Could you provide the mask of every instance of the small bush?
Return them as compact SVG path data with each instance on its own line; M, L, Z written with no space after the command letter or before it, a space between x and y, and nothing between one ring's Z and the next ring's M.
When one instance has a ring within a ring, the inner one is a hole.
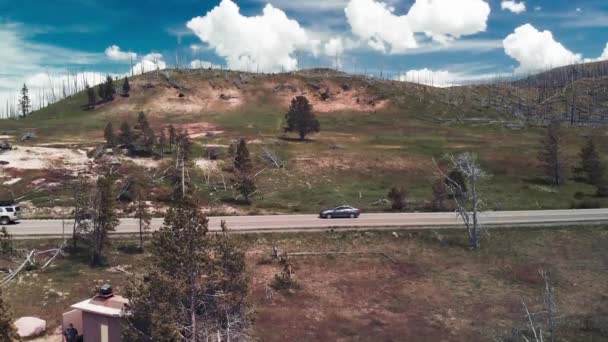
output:
M268 265L272 264L273 260L272 257L268 256L262 256L257 262L258 265Z
M408 205L407 197L407 193L405 189L401 187L402 188L393 187L390 191L387 196L391 203L391 208L394 210L403 210L407 209Z
M14 240L13 242L12 236L7 230L4 226L0 230L0 256L6 256L10 257L14 255L16 250L15 249Z
M122 253L127 254L138 254L143 252L141 248L138 244L134 243L125 243L118 246L116 249Z
M301 288L299 284L294 278L289 276L287 273L283 272L276 274L273 281L271 285L272 288L278 291L283 290L290 290L299 289Z
M583 199L585 200L573 202L571 205L571 209L598 209L602 207L600 202L598 200L588 199Z

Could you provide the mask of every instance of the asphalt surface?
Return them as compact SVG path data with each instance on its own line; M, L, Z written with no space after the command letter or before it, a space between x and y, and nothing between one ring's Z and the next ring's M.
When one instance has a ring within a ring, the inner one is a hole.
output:
M381 213L367 214L363 213L358 219L321 219L314 215L281 215L210 217L209 230L220 230L220 221L225 220L229 229L233 231L246 232L261 232L272 231L276 232L339 229L371 229L394 228L458 228L463 227L461 219L454 213ZM597 224L608 223L608 209L582 209L576 210L507 211L482 213L480 220L485 227L537 226L556 226L586 224ZM23 220L17 224L7 226L9 232L16 237L53 236L58 237L71 232L73 221L69 220ZM128 218L122 219L114 234L128 234L137 233L139 229L137 220ZM152 230L158 229L163 223L163 218L154 218L151 223Z

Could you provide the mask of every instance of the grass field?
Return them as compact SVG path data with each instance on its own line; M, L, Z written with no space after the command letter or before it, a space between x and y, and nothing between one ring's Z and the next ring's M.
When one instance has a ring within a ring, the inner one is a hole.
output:
M525 327L523 301L533 310L540 311L543 282L538 272L540 268L548 272L555 290L560 318L558 341L603 341L608 339L607 321L608 255L608 231L605 226L566 228L526 228L493 230L483 237L481 250L475 253L467 248L464 232L460 230L417 231L413 230L342 232L245 235L236 235L246 252L251 281L251 301L254 311L253 337L259 341L365 340L370 341L499 341L511 335L512 328ZM145 255L125 253L125 248L134 242L115 240L109 254L109 266L92 270L80 257L69 257L57 260L49 270L25 272L3 292L17 315L35 315L48 320L51 330L59 324L61 313L74 303L90 296L101 283L111 283L117 293L123 292L128 277L116 269L117 265L130 272L137 272L145 262ZM288 292L268 290L274 276L282 269L280 263L267 263L273 242L277 244L282 252L385 252L395 263L380 255L328 255L291 257L300 289ZM21 247L42 249L57 245L58 241L18 241Z
M206 158L206 144L225 146L242 136L249 140L256 171L262 171L256 180L259 189L252 206L239 206L233 202L233 190L224 191L219 171L210 174L210 186L200 172L193 172L193 182L198 186L198 194L203 203L235 205L242 211L297 212L316 212L322 208L345 203L357 206L367 211L382 211L388 208L370 205L385 197L391 186L404 186L408 191L411 205L409 210L423 210L431 195L431 186L436 172L433 159L441 164L444 154L470 151L478 154L482 166L492 176L482 187L486 208L503 210L567 208L581 206L601 207L608 205L608 199L595 197L592 186L571 180L558 189L545 185L537 160L543 129L532 127L514 129L499 125L443 124L429 121L424 118L476 117L505 119L505 116L470 99L456 104L439 100L442 90L432 89L423 97L414 96L403 83L383 82L367 85L362 80L352 79L349 91L335 90L336 98L321 102L306 84L312 82L325 82L337 85L346 82L341 79L314 80L286 75L259 76L238 87L232 85L239 80L236 76L213 77L205 73L201 75L176 73L174 78L186 85L185 100L176 99L178 91L167 87L150 75L134 80L131 98L118 97L113 103L101 105L96 110L84 110L85 96L80 94L53 105L22 120L2 120L0 130L15 133L34 129L39 138L23 147L44 143L71 142L71 148L91 148L102 140L103 127L110 120L117 128L124 119L134 122L138 111L145 111L154 128L158 129L169 124L187 127L202 125L223 133L195 138L194 158ZM299 85L320 109L317 113L322 131L304 142L283 139L282 121L292 92L282 93L273 90L277 84ZM608 131L603 128L564 128L562 149L568 172L578 161L578 153L586 135L594 134L602 156L608 153ZM262 146L276 152L286 160L286 168L272 169L260 159ZM66 196L60 190L40 190L31 195L37 206L57 205L49 199ZM14 193L26 193L32 187L27 183L41 176L39 171L13 172L23 178L22 183L11 186ZM353 97L388 99L388 105L374 107L355 104ZM235 92L241 104L233 106L216 98L218 93ZM219 147L222 156L219 166L231 165L224 147ZM144 172L132 164L128 169L134 172ZM148 90L142 86L147 82L156 86ZM224 172L224 179L230 179L232 174ZM339 105L340 110L325 110Z

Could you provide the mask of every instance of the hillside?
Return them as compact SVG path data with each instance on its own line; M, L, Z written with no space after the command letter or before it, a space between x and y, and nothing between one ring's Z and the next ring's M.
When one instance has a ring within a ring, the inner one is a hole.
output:
M131 158L117 152L95 159L90 154L103 140L103 127L111 121L116 129L124 120L134 124L138 113L144 112L156 132L172 124L179 130L187 130L194 142L195 167L191 175L202 203L212 212L316 212L321 208L347 203L372 211L387 210L384 199L391 186L404 186L408 191L412 210L427 210L436 169L433 158L440 163L444 154L471 151L477 153L483 166L493 177L483 186L488 210L555 208L604 205L607 200L594 197L593 187L572 180L560 188L548 187L541 179L536 156L544 129L535 127L559 117L568 124L575 113L574 127L563 129L564 149L570 166L574 165L584 136L595 132L599 137L598 145L605 156L608 137L605 130L586 127L589 123L605 121L608 98L606 77L580 79L565 88L542 89L517 83L446 88L435 88L409 83L365 78L323 69L288 74L257 74L212 70L168 70L150 73L132 78L130 97L116 96L112 102L98 105L94 110L85 110L86 96L80 93L32 114L23 120L0 120L0 134L14 143L18 149L0 154L0 159L9 162L0 169L0 183L5 196L11 192L39 208L29 212L41 216L61 215L60 207L71 203L68 186L78 173L93 174L109 163L119 164L119 185L125 185L134 174L151 180L151 198L161 209L168 198L168 183L163 174L171 166L171 158ZM230 158L227 152L229 145L241 136L247 140L253 157L258 191L251 206L235 202L230 185ZM283 134L284 115L292 98L302 94L310 100L321 124L321 132L304 143ZM277 168L264 157L269 152L280 158L285 167ZM35 132L36 138L25 143L17 140L25 132ZM207 158L211 149L220 154L216 160ZM573 88L576 92L575 101L570 101Z

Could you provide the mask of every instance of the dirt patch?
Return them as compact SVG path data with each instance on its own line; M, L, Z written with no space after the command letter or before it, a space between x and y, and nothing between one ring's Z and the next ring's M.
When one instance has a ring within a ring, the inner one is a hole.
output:
M539 270L547 270L547 264L537 263L524 263L522 264L518 264L513 266L511 270L511 275L513 279L519 282L530 285L537 285L542 284L543 280Z
M427 170L432 166L431 161L412 158L386 158L364 159L353 156L347 156L341 157L300 158L295 158L291 161L297 164L298 169L308 173L317 173L320 171L334 170L343 171L356 170L358 171L369 172L380 169L388 171L405 171L415 173Z
M118 98L106 110L111 113L118 114L122 113L143 111L153 117L168 113L180 115L189 115L233 110L242 105L244 96L241 90L233 87L214 87L207 81L200 81L183 89L176 89L157 79L142 79L132 82L131 96L127 98Z
M26 170L36 170L53 168L56 169L67 169L73 171L77 171L84 170L90 160L86 155L86 151L82 150L76 150L64 148L54 148L35 146L16 146L15 148L0 154L0 160L10 163L4 167L7 168ZM2 176L2 171L0 168L0 176Z
M295 96L301 95L306 96L313 106L314 111L322 113L341 111L345 111L368 112L385 108L389 105L389 101L381 99L373 95L364 87L353 88L344 86L328 80L321 82L311 82L307 83L300 79L293 78L284 80L284 82L265 82L262 87L272 92L282 106L288 107Z
M210 134L220 134L217 132L222 132L216 130L216 126L210 123L204 122L197 122L199 123L179 124L173 124L177 132L185 131L189 134L190 138L195 138L207 136Z

